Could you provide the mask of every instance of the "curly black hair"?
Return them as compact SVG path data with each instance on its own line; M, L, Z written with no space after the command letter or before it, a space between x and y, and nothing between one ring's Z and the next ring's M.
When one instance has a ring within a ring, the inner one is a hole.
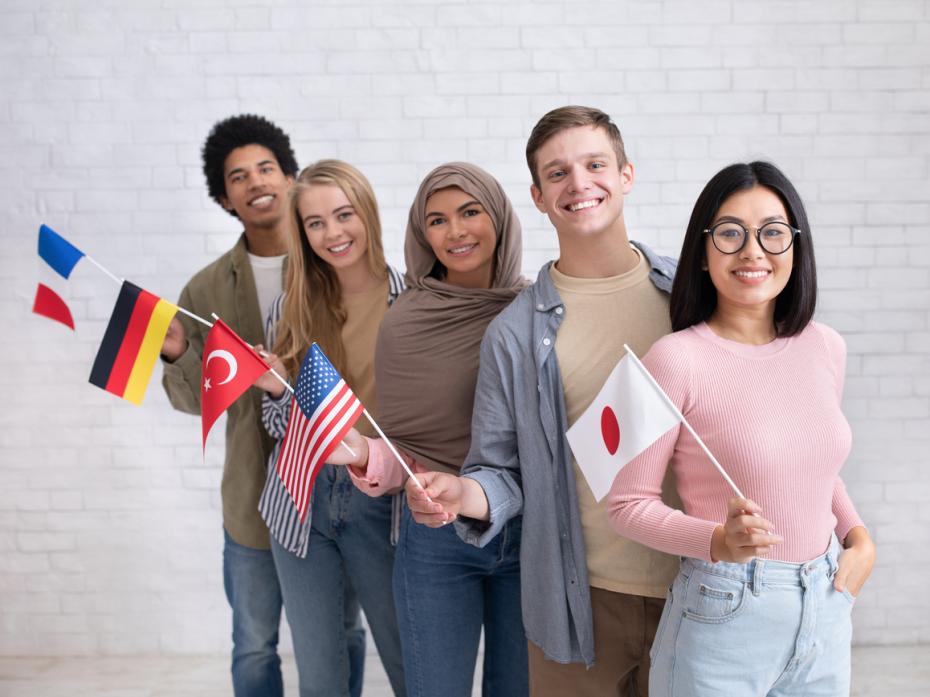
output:
M251 114L243 114L230 117L214 124L201 150L203 169L210 196L222 205L221 200L226 194L224 167L226 159L230 152L237 148L255 144L265 147L272 152L285 175L296 176L299 167L288 136L282 129L262 116ZM231 215L238 217L234 210L228 210Z

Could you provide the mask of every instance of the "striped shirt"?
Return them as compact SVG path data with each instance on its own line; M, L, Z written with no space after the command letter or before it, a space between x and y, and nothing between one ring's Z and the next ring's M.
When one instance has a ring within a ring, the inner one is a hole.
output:
M276 472L276 466L288 422L293 394L286 390L279 400L266 393L263 398L262 421L267 431L276 441L268 460L265 486L259 501L259 511L273 538L286 550L302 558L307 555L312 517L312 498L305 520L301 522L299 512ZM274 300L266 326L266 341L268 346L275 346L277 324L281 317L284 294ZM390 306L404 288L403 276L397 271L388 265L388 302Z

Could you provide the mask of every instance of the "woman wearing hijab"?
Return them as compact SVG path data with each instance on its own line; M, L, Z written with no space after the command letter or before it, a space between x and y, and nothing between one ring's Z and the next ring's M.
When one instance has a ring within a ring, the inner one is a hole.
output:
M410 211L405 244L407 289L384 317L378 339L375 365L381 426L416 471L435 470L457 473L469 449L471 416L481 340L488 324L526 284L521 275L521 227L501 184L479 167L465 163L449 163L434 169L422 182ZM405 506L401 514L393 583L408 692L411 697L470 696L480 634L484 628L483 696L517 697L527 694L527 652L520 607L519 548L521 519L516 517L492 543L481 549L462 543L452 527L430 528L416 524ZM331 458L349 464L355 485L372 496L395 492L404 484L405 474L383 441L367 439L352 431L346 440L358 456L336 451Z

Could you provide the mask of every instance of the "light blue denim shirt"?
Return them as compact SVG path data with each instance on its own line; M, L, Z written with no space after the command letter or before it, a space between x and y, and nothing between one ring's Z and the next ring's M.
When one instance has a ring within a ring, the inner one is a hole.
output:
M506 522L518 514L523 514L521 560L522 615L528 639L541 648L549 659L564 663L583 661L588 667L594 663L594 641L583 533L577 501L571 451L565 436L568 424L560 371L554 350L557 332L566 313L559 295L550 277L551 261L542 268L535 283L524 291L490 324L482 342L473 414L471 446L462 473L480 483L489 501L490 518L487 522L464 518L456 522L457 531L464 541L481 547L498 534ZM650 280L662 291L670 293L677 261L657 255L643 245L635 243L651 266ZM617 308L618 312L633 311L637 308Z

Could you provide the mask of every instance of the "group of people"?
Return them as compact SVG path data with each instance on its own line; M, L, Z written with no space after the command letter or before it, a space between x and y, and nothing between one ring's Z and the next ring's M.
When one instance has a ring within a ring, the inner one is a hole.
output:
M555 226L560 252L531 283L521 276L521 225L499 181L475 164L451 161L425 176L410 207L405 240L405 274L386 264L375 192L359 169L338 160L320 160L299 172L287 134L261 116L238 115L215 124L202 151L209 194L245 228L235 247L194 276L181 293L180 304L198 314L217 313L292 383L310 343L317 342L406 460L404 468L389 445L360 420L315 479L310 512L303 518L275 472L293 396L272 374L265 375L229 409L223 482L224 585L233 613L232 677L236 696L284 694L277 648L282 605L291 628L302 696L360 695L366 642L362 608L395 695L426 697L469 696L482 633L484 697L638 695L838 696L849 694L851 607L874 562L875 548L838 474L850 448L850 429L840 410L846 349L838 333L812 320L817 293L812 234L799 193L775 166L760 162L727 166L709 181L696 202L677 263L628 238L623 206L636 178L617 126L599 109L572 105L552 110L535 125L526 147L533 203ZM592 402L626 345L631 346L748 498L735 497L686 429L675 427L619 472L606 499L596 500L574 458L564 433ZM174 407L198 413L204 329L181 316L173 320L162 350L165 388Z

